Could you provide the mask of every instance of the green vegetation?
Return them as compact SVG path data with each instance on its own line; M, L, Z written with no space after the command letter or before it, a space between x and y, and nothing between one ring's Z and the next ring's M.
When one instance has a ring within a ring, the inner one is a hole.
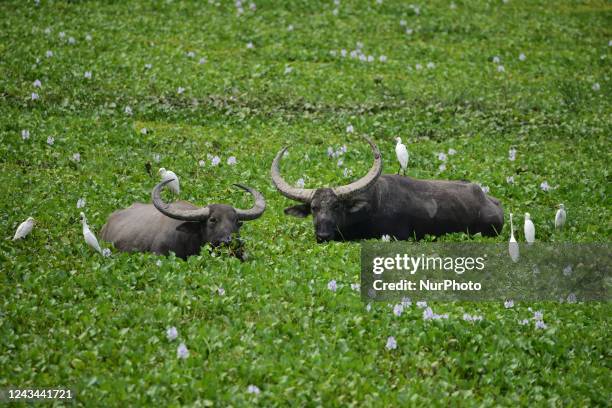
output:
M340 1L258 1L254 12L246 1L240 16L233 1L42 2L38 6L29 1L5 1L0 4L0 257L0 387L74 387L80 405L304 406L451 405L608 405L611 398L609 304L518 304L509 309L498 303L431 305L437 313L449 313L449 319L426 321L414 305L397 318L387 304L373 304L369 312L350 285L359 281L359 243L316 244L311 220L286 217L282 209L293 204L278 194L269 180L269 165L281 145L292 144L282 172L291 183L303 177L307 187L344 183L366 172L372 156L358 135L369 134L382 149L386 172L397 172L394 137L401 136L410 151L409 175L424 178L466 179L486 185L516 217L517 235L522 238L522 213L530 211L540 241L602 242L610 240L610 180L612 105L610 77L612 10L609 1L489 1L421 2L419 11L402 1ZM250 257L244 264L228 256L211 256L206 250L185 262L174 257L117 253L106 259L88 249L82 237L78 214L82 210L97 234L111 212L137 201L147 202L162 165L181 176L182 198L201 204L221 201L248 208L252 198L230 186L239 181L261 190L269 202L264 216L241 229ZM25 240L11 242L16 227L31 214L39 223ZM553 231L556 204L565 203L569 225L562 234ZM534 314L527 307L544 312L545 330L518 323ZM495 240L457 234L441 240L507 242L510 228ZM340 55L355 50L359 41L372 63ZM342 167L326 151L347 144ZM178 342L186 343L190 358L177 359ZM165 329L176 325L180 337L169 342ZM463 312L484 316L480 322L462 321ZM384 348L389 335L398 340L395 351ZM441 171L438 152L447 152L446 169ZM260 388L260 395L246 392L250 383ZM331 279L339 284L336 293L326 287ZM516 148L516 161L508 160L511 147ZM87 201L83 210L75 205L81 197ZM217 167L208 155L221 157ZM554 188L543 192L541 182ZM226 164L235 155L237 165Z

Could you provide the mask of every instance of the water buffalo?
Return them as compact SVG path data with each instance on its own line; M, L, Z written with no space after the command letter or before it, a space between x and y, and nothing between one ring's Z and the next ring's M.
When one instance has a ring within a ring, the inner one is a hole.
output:
M279 168L280 161L288 147L280 150L272 163L271 172L272 181L280 193L290 199L304 203L284 209L286 214L303 218L312 213L317 242L333 240L353 240L375 238L388 235L401 241L413 237L419 240L427 234L435 236L456 232L479 233L488 236L495 236L501 232L504 222L502 206L496 198L486 195L478 185L464 181L423 180L397 175L382 175L382 158L377 146L366 137L374 156L374 162L368 173L360 179L348 185L328 188L308 189L292 187L282 178Z
M129 207L112 213L101 231L101 236L105 241L112 242L118 250L130 252L150 252L166 255L173 251L178 257L185 259L189 256L199 254L202 246L206 243L216 246L238 241L238 234L242 221L254 220L261 216L265 209L265 199L257 190L240 184L235 185L251 194L256 199L252 209L244 210L223 204L211 204L204 207L198 207L184 201L180 201L169 204L162 202L161 191L164 186L173 180L167 180L158 184L152 191L152 204L136 203ZM241 251L236 254L241 257Z

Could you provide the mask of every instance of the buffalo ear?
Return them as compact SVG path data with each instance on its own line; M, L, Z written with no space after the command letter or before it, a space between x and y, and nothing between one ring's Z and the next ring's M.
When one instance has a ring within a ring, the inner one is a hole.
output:
M367 211L370 207L370 205L368 201L362 200L358 200L348 204L348 211L351 213L357 213L363 211Z
M308 216L311 212L311 208L309 204L301 204L286 208L285 207L284 212L285 214L297 217L303 218Z
M183 222L176 227L176 230L182 232L189 234L196 234L200 232L201 228L200 223L198 222Z

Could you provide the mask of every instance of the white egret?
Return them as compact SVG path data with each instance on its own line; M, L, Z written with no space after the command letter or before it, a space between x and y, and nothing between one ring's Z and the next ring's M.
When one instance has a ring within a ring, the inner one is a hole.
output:
M161 176L162 181L173 180L167 184L168 187L174 194L179 195L180 191L179 179L177 175L173 172L165 169L166 168L160 168L159 173Z
M555 227L558 229L563 228L564 225L566 221L566 213L565 209L564 204L559 204L559 208L557 212L556 211L555 222Z
M28 217L25 221L20 224L17 229L13 238L13 241L24 238L31 232L35 223L35 221L33 217Z
M535 241L535 228L534 224L531 219L529 213L525 213L524 230L525 239L529 245L533 244Z
M511 234L509 244L509 253L511 258L513 262L517 262L519 258L519 247L517 242L514 236L513 221L513 215L514 214L510 213L510 222Z
M96 237L89 228L85 214L82 211L80 214L83 227L82 232L83 230L83 235L86 242L91 248L95 250L102 255L102 250Z
M395 150L396 152L397 158L400 164L400 168L398 170L398 175L400 171L400 169L402 170L404 175L406 175L405 174L409 159L409 154L407 149L405 145L401 143L401 138L397 137L396 139L397 143Z

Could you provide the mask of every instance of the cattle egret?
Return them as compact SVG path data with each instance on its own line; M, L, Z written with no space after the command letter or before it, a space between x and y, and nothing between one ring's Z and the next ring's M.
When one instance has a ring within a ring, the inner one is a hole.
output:
M517 242L514 236L513 221L513 215L514 214L510 213L510 220L511 234L509 244L509 253L511 258L513 262L517 262L519 258L519 247Z
M528 244L530 245L534 243L535 239L535 227L530 217L530 213L525 213L524 230L525 238Z
M166 170L165 168L161 168L159 169L159 173L161 176L161 180L162 182L166 181L171 180L167 185L168 187L174 194L179 195L180 191L179 180L177 176L174 172Z
M565 209L564 204L559 204L559 208L557 212L556 211L555 222L555 227L559 229L563 227L566 221L566 213Z
M84 213L82 211L80 214L83 227L83 235L88 245L102 255L102 250L97 239L94 234L90 230Z
M409 158L409 154L405 145L401 143L401 138L397 137L396 139L397 143L395 150L396 152L397 158L400 164L400 168L398 170L398 175L400 171L401 169L405 175L406 170L408 163Z
M28 217L25 221L20 224L17 229L13 238L13 241L24 238L32 231L35 222L34 218L30 217Z

